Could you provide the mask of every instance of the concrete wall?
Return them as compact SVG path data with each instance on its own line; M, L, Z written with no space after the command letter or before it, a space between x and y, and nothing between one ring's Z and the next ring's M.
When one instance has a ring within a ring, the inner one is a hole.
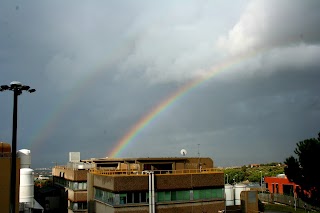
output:
M87 176L88 170L75 170L64 167L56 167L52 169L52 172L53 176L61 177L62 172L63 174L65 179L73 181L85 181L87 180Z
M244 212L258 212L258 192L256 191L243 191L240 193L241 203L241 208L243 211Z
M177 168L175 168L176 170L187 169L199 169L199 165L201 165L202 168L212 168L214 167L213 160L210 158L189 158L184 162L177 162L175 166Z
M78 191L68 190L68 200L70 200L74 202L86 202L87 200L87 191Z
M176 190L183 189L188 189L206 187L219 186L224 187L224 180L223 173L222 172L218 173L210 173L180 174L175 174L165 175L155 174L155 188L158 190L168 190L172 189ZM117 192L142 191L140 190L148 191L148 175L119 175L111 176L97 175L93 175L93 186Z

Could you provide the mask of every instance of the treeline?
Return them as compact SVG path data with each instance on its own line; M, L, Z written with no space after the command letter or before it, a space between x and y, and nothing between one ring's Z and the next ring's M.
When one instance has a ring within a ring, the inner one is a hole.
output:
M271 162L273 163L262 164L251 167L251 165L246 166L246 165L243 166L239 168L226 168L224 169L225 177L225 182L232 183L230 184L242 182L244 181L260 183L262 178L262 181L264 177L271 177L276 176L279 174L284 174L284 170L285 166L283 163L275 162Z

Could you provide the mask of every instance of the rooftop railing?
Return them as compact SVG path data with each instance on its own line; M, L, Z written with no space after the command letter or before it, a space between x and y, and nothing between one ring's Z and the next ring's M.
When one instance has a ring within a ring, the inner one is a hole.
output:
M209 168L205 169L192 169L172 170L151 170L157 175L173 175L190 174L217 173L222 173L224 172L220 169L214 168ZM93 168L95 169L90 169L89 172L93 174L110 176L123 175L148 175L149 170L147 171L130 170L124 169L126 170L119 170L101 169Z

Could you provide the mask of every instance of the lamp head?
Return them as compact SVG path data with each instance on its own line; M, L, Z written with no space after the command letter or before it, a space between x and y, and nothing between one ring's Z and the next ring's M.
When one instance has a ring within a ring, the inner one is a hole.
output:
M10 84L11 87L18 87L22 86L21 82L17 81L12 81Z
M0 91L8 90L9 88L9 86L7 85L1 85L0 87Z

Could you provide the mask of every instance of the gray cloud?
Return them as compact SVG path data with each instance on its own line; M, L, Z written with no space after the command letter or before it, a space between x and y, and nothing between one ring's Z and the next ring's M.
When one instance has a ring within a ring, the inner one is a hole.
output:
M32 148L34 166L51 165L52 161L65 163L68 151L81 151L83 158L104 157L127 131L145 115L188 81L211 72L222 61L229 60L231 65L220 70L213 76L186 93L165 110L132 141L122 152L122 156L180 156L179 149L186 148L190 156L196 156L199 143L201 155L212 157L218 166L279 161L292 154L296 143L300 140L315 136L319 130L320 105L319 90L319 32L317 26L320 20L318 1L303 2L299 1L239 1L233 3L204 1L191 1L182 5L178 1L162 2L139 1L131 2L112 1L96 3L70 1L66 2L4 1L0 7L0 58L1 84L6 84L16 79L37 89L35 94L23 94L19 99L19 119L18 140L19 148ZM1 92L0 140L11 142L11 112L12 94ZM236 63L230 60L238 54L244 59ZM250 56L252 50L257 52Z
M228 49L230 52L235 53L246 51L257 48L266 48L293 45L301 43L319 44L320 33L319 29L315 27L320 18L320 14L316 11L319 9L319 3L314 0L306 2L285 0L280 2L276 1L263 1L250 1L244 12L241 16L239 20L229 32L227 36L221 36L218 44Z

